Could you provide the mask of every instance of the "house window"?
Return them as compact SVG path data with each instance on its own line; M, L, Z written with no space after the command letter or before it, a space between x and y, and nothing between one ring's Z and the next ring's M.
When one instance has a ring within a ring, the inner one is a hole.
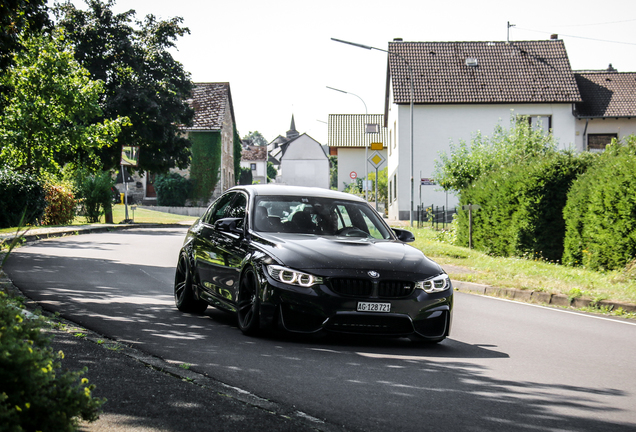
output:
M394 174L393 179L393 200L396 200L397 196L397 176L398 175Z
M588 151L593 152L603 152L606 146L611 143L612 139L616 139L618 138L617 134L588 134L587 142L588 141L587 145Z
M251 163L250 165L250 169L253 171L257 170L256 169L256 163Z
M365 131L367 134L372 133L379 133L379 125L377 124L372 124L368 123L370 124L365 124Z
M396 148L397 138L397 124L395 120L394 122L394 126L393 130L396 132L394 136L393 143L393 148Z
M519 117L519 121L527 121L530 126L533 130L543 130L546 135L549 134L552 128L552 115L523 115Z

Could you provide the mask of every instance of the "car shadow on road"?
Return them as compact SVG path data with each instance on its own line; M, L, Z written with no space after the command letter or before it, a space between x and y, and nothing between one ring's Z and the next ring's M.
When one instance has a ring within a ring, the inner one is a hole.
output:
M312 408L311 399L326 401L335 394L329 383L344 382L348 399L360 398L358 419L372 419L373 426L363 430L384 431L395 430L391 417L382 418L387 412L403 413L406 406L413 419L413 430L422 430L422 424L443 425L449 430L540 430L613 431L634 430L634 424L626 424L612 418L627 419L629 414L623 406L633 395L624 390L607 386L585 385L586 379L578 380L576 385L560 382L543 382L539 379L513 380L496 363L509 361L510 356L485 340L471 344L449 338L436 346L414 343L407 339L398 339L335 335L291 335L277 332L257 338L243 336L237 328L235 317L212 308L200 316L179 313L174 306L171 281L175 269L148 265L143 266L98 259L79 258L63 261L36 254L28 257L30 265L13 272L26 294L51 311L57 312L104 335L111 335L148 353L168 353L166 358L178 363L193 362L192 370L211 373L220 381L230 380L233 373L265 380L273 387L281 381L286 389L302 390L304 383L301 378L308 373L320 378L309 381L314 392L306 403ZM268 376L271 372L262 366L265 352L282 366L285 376ZM81 275L69 283L61 276L71 270ZM338 420L351 418L349 412L337 413ZM204 359L199 366L191 360L195 354ZM149 279L156 291L146 292ZM395 407L394 412L381 408L388 404ZM218 364L204 369L205 361ZM115 283L112 274L117 274L121 277ZM46 281L35 287L34 280Z

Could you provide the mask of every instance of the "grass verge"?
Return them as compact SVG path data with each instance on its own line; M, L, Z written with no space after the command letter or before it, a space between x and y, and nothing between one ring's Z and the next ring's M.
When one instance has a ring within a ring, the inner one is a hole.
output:
M449 272L453 280L457 280L485 284L503 288L525 289L566 295L571 298L584 297L597 301L606 300L631 303L636 303L636 280L625 271L598 272L578 267L569 267L543 261L523 258L510 258L494 257L482 252L452 245L437 240L438 233L430 228L412 228L417 240L412 244L441 265L451 265L458 266L471 270L470 272Z
M128 212L128 218L134 220L134 223L151 223L164 224L179 223L194 222L197 217L165 213L138 207L133 211L129 205ZM123 222L126 218L124 205L113 205L113 223L117 224ZM76 216L71 226L76 226L89 225L84 216ZM0 229L0 234L15 234L17 227ZM33 229L44 228L50 228L37 226L29 228ZM103 215L100 219L100 224L105 222Z

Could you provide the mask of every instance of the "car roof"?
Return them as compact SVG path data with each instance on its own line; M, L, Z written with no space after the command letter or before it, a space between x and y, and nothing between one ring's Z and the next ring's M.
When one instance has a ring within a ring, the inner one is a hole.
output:
M253 185L247 185L235 186L229 190L243 190L254 196L292 196L313 197L324 198L341 199L355 201L366 202L363 198L347 193L322 188L314 187L293 186L274 184L257 184Z

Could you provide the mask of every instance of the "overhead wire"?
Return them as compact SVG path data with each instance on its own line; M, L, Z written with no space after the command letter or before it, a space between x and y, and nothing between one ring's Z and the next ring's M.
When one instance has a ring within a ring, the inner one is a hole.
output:
M629 45L636 45L636 43L631 42L615 41L601 39L585 37L560 33L557 33L561 36L567 37L574 38L589 40L602 42ZM522 30L531 32L540 33L551 34L552 32L543 31L524 28L519 27L515 25L514 29Z

